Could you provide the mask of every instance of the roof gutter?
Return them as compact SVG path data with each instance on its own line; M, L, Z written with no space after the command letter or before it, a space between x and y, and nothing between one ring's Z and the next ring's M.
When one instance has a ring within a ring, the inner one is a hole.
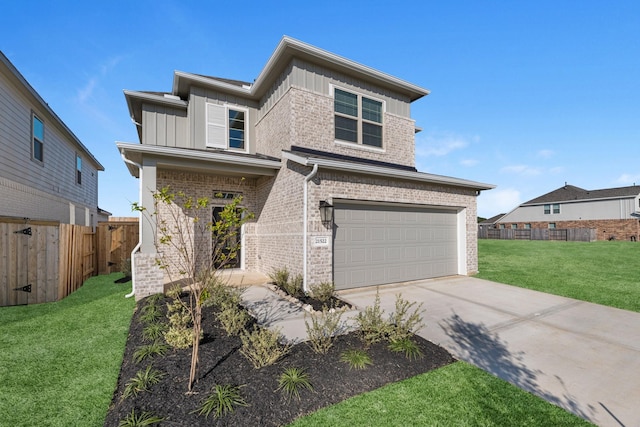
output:
M356 173L409 180L461 187L470 188L479 191L493 189L495 185L488 184L456 178L419 172L409 171L374 165L353 163L337 160L303 156L287 151L283 151L282 154L284 158L288 159L300 164L307 166L317 165L324 168L349 172Z

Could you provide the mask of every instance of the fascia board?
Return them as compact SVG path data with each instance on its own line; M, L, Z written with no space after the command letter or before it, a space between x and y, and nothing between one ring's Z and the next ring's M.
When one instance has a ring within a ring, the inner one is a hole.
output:
M598 201L620 200L625 199L632 199L638 197L637 195L628 195L624 196L604 197L598 198L580 199L564 200L552 201L533 203L528 203L519 205L523 207L542 206L548 204L558 204L581 203L586 203Z
M267 88L269 81L274 78L273 74L278 72L280 67L286 66L290 58L302 55L302 57L309 56L315 59L321 63L326 63L336 68L344 70L348 72L358 74L374 81L380 81L398 90L410 93L411 102L429 94L430 91L418 86L393 76L327 51L305 43L290 37L284 36L276 48L274 52L257 78L251 89L252 94L259 95Z
M180 71L175 71L174 76L172 90L172 94L179 96L181 93L182 84L194 83L200 86L208 87L220 90L226 93L234 93L241 96L252 98L252 89L248 89L213 79L202 76Z
M254 158L238 158L224 153L212 152L205 152L193 150L187 150L178 148L151 146L129 143L117 142L116 145L121 151L151 155L212 162L231 164L269 169L279 169L281 165L280 160L273 160Z
M138 99L142 101L147 101L156 104L160 104L176 108L185 109L188 107L188 102L186 101L167 98L163 96L136 91L124 90L125 97L126 97L129 104L129 99Z
M306 166L311 166L316 164L320 167L335 170L394 178L439 184L470 188L477 190L487 190L495 188L495 185L487 184L450 177L419 172L404 171L372 165L365 165L326 159L300 156L290 152L282 151L283 157Z

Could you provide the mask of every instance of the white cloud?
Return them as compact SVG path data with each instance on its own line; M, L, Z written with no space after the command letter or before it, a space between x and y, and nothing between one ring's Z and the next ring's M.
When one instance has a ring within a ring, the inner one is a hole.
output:
M474 159L464 159L460 161L460 163L462 166L471 167L476 165L480 162L478 160Z
M84 104L92 95L97 83L97 78L91 78L83 88L79 89L77 95L77 99L79 103Z
M510 166L506 166L500 169L500 172L504 173L508 173L527 176L536 176L541 174L543 172L538 168L533 167L526 165L512 165Z
M553 156L555 154L554 151L548 149L544 149L539 151L538 150L537 157L545 158L549 158Z
M440 133L438 134L431 134L423 138L417 138L416 143L416 155L419 157L439 157L447 155L454 151L462 149L468 146L468 141L461 136L450 133Z
M620 175L616 181L618 183L624 185L628 185L639 184L640 182L640 174L625 174L627 173Z
M494 216L501 213L508 213L523 202L521 200L521 195L519 191L514 189L492 189L494 190L483 191L478 198L478 215L487 218Z

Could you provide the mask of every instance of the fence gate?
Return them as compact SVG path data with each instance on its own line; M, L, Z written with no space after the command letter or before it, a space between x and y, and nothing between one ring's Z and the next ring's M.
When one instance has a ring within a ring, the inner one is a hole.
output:
M22 305L54 301L58 299L57 285L58 281L58 225L53 223L39 222L31 222L26 224L22 221L0 220L0 307L5 306Z
M98 263L98 274L108 274L114 272L122 271L122 263L126 261L130 256L131 252L138 242L139 231L138 221L118 221L100 222L97 229Z

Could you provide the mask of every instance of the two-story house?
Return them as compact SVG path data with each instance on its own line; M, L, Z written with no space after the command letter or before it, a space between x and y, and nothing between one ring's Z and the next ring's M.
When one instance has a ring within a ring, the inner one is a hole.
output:
M291 272L303 274L305 287L331 280L340 289L476 272L477 268L476 198L480 191L494 186L467 180L419 172L415 169L415 124L410 114L411 103L429 94L426 89L299 41L284 37L254 82L243 82L175 71L171 93L124 91L131 117L138 130L140 144L116 143L132 175L141 179L141 205L153 207L152 192L166 186L194 197L212 197L214 193L243 194L244 204L256 217L242 228L242 248L237 268L267 273L286 266ZM154 221L143 221L140 252L135 257L134 285L137 298L162 290L162 274L155 265Z
M496 224L496 228L528 229L533 228L556 228L560 229L583 228L596 229L596 240L606 240L615 239L636 241L640 236L640 186L635 185L625 187L591 190L587 190L574 186L566 185L523 203L501 218Z
M95 226L101 212L98 207L98 172L105 169L26 80L4 54L0 51L0 201L0 217L15 217L91 226Z

